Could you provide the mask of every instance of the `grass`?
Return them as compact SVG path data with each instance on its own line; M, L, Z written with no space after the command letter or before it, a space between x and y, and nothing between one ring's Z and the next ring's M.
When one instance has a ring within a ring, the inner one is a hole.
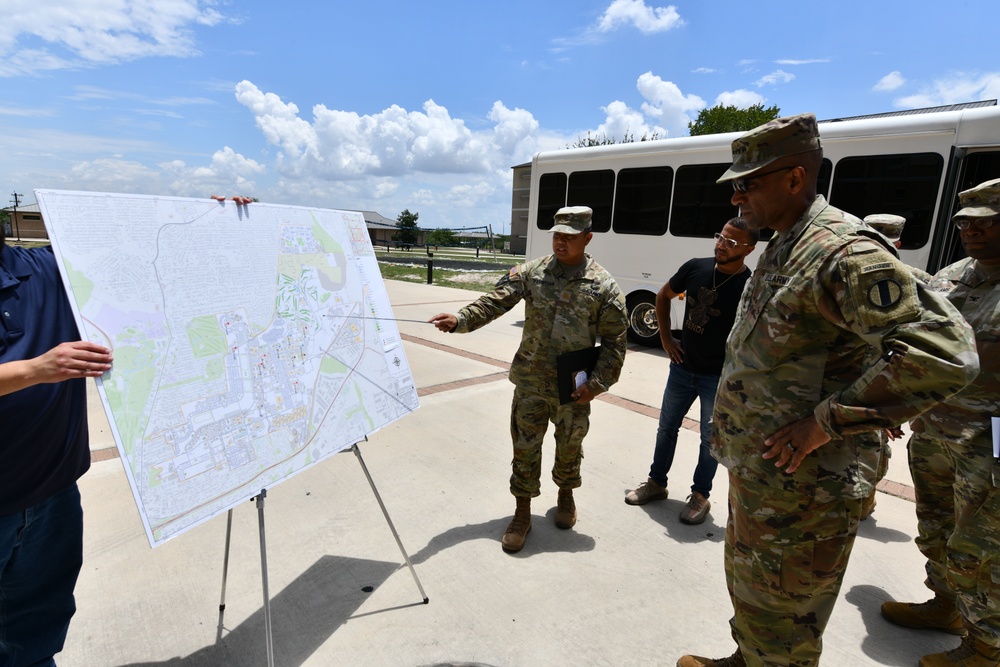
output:
M433 284L441 286L484 292L491 291L499 279L507 273L512 262L508 256L506 265L502 269L477 271L472 272L468 271L452 270L435 267L433 273ZM392 263L379 262L379 266L383 279L399 280L408 282L421 283L427 283L427 269L423 266L409 266Z

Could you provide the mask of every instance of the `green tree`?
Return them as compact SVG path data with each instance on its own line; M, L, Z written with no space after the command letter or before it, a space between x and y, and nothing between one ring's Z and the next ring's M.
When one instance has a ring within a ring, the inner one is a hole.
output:
M605 133L599 136L593 135L588 131L586 138L582 137L578 137L577 141L567 146L567 148L575 148L599 146L620 143L632 143L636 141L634 135L627 129L623 137L619 140L609 136ZM651 135L643 134L638 141L650 141L659 139L659 134L655 132Z
M689 134L692 136L740 131L746 131L779 117L780 109L775 105L765 109L762 102L747 108L743 109L731 105L727 106L720 105L700 111L695 121L688 123Z
M435 245L446 246L453 245L457 242L453 231L449 229L435 229L425 234L425 243L428 245Z
M398 216L396 226L399 230L393 234L392 240L398 243L412 245L418 243L418 231L417 222L419 217L419 213L411 213L408 209L404 209Z

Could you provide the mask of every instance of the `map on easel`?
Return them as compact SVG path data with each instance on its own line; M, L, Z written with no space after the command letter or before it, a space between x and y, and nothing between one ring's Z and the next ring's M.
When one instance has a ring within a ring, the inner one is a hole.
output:
M82 337L113 349L113 368L96 382L151 546L157 546L362 439L419 407L417 393L361 212L215 200L49 190L35 191Z

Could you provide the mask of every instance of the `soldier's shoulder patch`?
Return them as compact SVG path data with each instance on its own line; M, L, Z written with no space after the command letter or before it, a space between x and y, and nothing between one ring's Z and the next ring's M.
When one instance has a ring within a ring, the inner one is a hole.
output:
M907 266L885 252L850 254L842 260L840 267L854 308L857 321L863 330L870 331L912 320L919 311L915 282Z
M878 308L890 308L895 305L901 300L903 293L903 289L899 281L891 278L884 278L872 284L868 287L867 297L870 304Z

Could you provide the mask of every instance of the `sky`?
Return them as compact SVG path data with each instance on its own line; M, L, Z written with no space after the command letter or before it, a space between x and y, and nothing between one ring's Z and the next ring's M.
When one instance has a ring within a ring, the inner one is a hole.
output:
M36 188L208 197L214 194L252 196L264 202L377 212L393 220L405 209L418 214L422 228L491 226L496 233L509 233L513 166L528 162L537 151L563 149L587 135L683 137L700 110L720 104L778 106L783 116L812 111L821 119L1000 98L1000 3L995 0L879 0L789 4L700 0L662 4L654 0L485 0L276 2L272 0L4 0L0 34L0 205L9 206L15 192L32 204Z

